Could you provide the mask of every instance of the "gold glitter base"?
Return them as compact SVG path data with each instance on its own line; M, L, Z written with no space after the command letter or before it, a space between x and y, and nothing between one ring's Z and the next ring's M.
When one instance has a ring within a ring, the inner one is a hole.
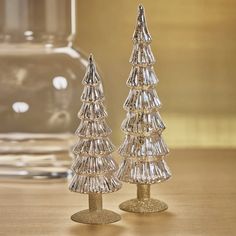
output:
M89 210L84 210L74 214L74 215L71 216L71 219L76 222L87 224L107 224L116 222L120 220L121 218L122 217L118 214L109 210L102 209L102 210L93 211Z
M119 207L120 209L128 212L139 213L151 213L163 211L167 209L168 207L169 206L165 203L156 199L148 198L150 199L137 200L139 199L132 199L124 202L119 205Z
M136 199L132 199L124 202L119 205L119 208L122 210L135 213L151 213L163 211L167 209L168 209L168 205L165 203L156 199L154 199L150 198L150 184L137 184L137 197Z

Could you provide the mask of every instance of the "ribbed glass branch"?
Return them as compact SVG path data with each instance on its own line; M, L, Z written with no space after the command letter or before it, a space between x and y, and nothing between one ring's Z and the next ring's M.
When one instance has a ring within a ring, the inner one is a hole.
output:
M83 80L84 88L82 93L81 100L83 103L78 114L78 116L81 120L80 124L75 133L78 138L77 142L72 150L75 156L71 169L73 173L73 177L69 186L70 191L82 193L87 193L91 196L96 196L90 194L99 193L107 193L116 191L121 188L121 184L116 175L118 168L118 166L112 158L111 154L114 150L114 146L108 137L111 131L105 120L107 114L105 106L103 105L104 95L100 76L98 75L94 61L92 56L89 57L89 62L85 76Z
M168 167L163 158L169 153L169 149L161 136L165 126L160 116L159 111L161 104L155 88L158 82L153 66L155 62L155 59L150 46L151 41L151 37L147 27L143 8L141 4L139 7L137 22L133 36L133 48L130 60L132 67L130 74L127 81L127 86L130 87L130 91L124 104L124 108L127 112L126 117L122 123L122 129L125 134L124 140L119 149L119 153L123 158L119 168L118 176L122 181L139 184L148 184L160 182L167 180L171 175Z

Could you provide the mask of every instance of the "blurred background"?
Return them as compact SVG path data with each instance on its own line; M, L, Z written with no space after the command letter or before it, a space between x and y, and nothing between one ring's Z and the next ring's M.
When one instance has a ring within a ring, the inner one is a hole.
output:
M71 162L68 152L74 142L74 132L79 124L77 113L81 105L80 96L83 88L81 82L85 72L88 54L93 53L103 79L108 113L108 121L113 131L112 136L113 143L118 147L124 136L120 129L121 122L125 117L125 112L122 107L129 90L125 84L131 68L129 61L132 48L132 36L136 21L138 4L142 3L145 8L148 27L153 39L151 46L157 62L154 67L159 79L157 90L163 106L160 112L167 128L163 134L166 142L170 148L236 148L236 95L235 91L236 65L236 16L235 12L236 2L232 0L173 0L169 2L163 0L151 1L133 1L82 0L0 0L0 166L5 168L0 175L42 175L58 176L58 167L63 167L62 176L66 175ZM27 172L11 172L16 167Z
M170 147L236 147L236 63L236 16L235 12L236 2L232 0L174 0L170 2L162 0L152 1L144 0L140 2L135 0L129 1L121 0L112 2L108 0L79 0L77 11L78 15L76 44L87 52L93 52L102 71L109 114L110 123L113 129L113 138L117 146L121 141L121 133L119 127L126 113L121 109L128 92L125 82L132 66L128 63L132 48L132 36L136 20L138 3L142 3L145 7L148 26L153 40L151 46L157 61L155 69L160 81L156 89L163 104L161 112L167 127L164 133L165 138Z

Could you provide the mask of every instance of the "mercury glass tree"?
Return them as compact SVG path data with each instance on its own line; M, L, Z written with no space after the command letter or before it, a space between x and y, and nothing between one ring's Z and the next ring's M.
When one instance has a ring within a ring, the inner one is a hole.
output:
M145 18L143 5L139 5L138 12L137 24L134 32L133 39L134 46L130 60L132 67L129 77L127 81L127 86L131 88L123 108L127 111L126 117L122 124L122 129L126 135L123 143L119 149L119 154L123 157L118 172L118 176L122 181L133 184L137 184L137 198L126 201L120 204L120 209L131 212L155 212L162 211L168 208L167 204L158 200L150 198L150 184L159 183L165 181L170 178L171 174L164 158L169 151L161 135L165 126L158 111L161 104L155 89L155 85L159 82L153 68L155 61L150 45L151 41L151 37L147 28Z
M97 72L94 60L92 55L89 56L89 62L85 76L83 80L84 89L82 93L81 99L83 103L79 112L78 115L81 121L76 133L78 137L78 143L74 146L73 153L75 154L75 158L72 164L73 177L69 187L70 190L74 192L88 194L89 196L89 209L77 213L72 215L71 219L77 222L92 224L105 224L114 222L120 220L120 215L108 210L104 210L102 207L102 194L109 193L119 190L121 188L121 184L116 175L118 167L111 155L114 150L113 145L107 136L112 132L105 120L107 113L103 104L104 98L103 89L100 77Z

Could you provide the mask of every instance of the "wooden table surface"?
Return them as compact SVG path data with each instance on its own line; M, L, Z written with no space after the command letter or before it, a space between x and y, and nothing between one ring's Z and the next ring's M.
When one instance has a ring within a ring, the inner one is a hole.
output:
M236 235L236 150L172 150L171 154L168 161L173 173L173 178L165 183L161 184L152 185L152 196L163 200L168 203L169 209L163 213L144 215L122 212L117 207L119 203L135 196L136 190L134 185L123 184L123 189L115 193L104 195L104 205L107 209L111 209L118 212L122 215L122 220L114 224L97 226L80 224L70 221L70 215L87 207L87 196L80 194L70 193L67 188L67 183L0 183L0 235L6 236L29 235L50 235L59 235L68 236L73 235L126 236L159 235L163 236L168 235L205 235L210 236L225 235L229 236Z

